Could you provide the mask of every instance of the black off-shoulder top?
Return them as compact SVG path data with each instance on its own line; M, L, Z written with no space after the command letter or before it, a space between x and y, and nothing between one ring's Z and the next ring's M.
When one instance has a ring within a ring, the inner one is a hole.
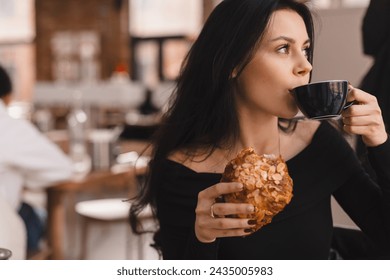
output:
M373 181L363 169L354 152L339 132L328 123L324 121L317 130L310 144L295 157L287 161L289 171L294 183L293 199L282 212L275 216L272 222L250 236L244 237L218 238L214 243L200 243L194 233L195 210L198 192L220 181L221 174L196 172L176 162L166 159L160 161L152 179L156 191L157 213L160 228L156 236L157 245L161 247L164 259L328 259L333 227L330 199L332 194L344 210L369 238L385 250L390 249L390 140L375 148L369 148L369 159L377 174L377 183Z

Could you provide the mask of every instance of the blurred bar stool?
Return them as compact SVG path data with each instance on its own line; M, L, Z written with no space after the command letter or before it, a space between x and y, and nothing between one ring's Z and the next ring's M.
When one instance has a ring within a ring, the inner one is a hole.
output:
M86 259L87 251L87 244L88 230L91 223L128 222L129 211L131 204L126 198L107 198L105 199L100 199L84 201L76 203L75 208L76 212L83 218L83 223L81 239L81 254L80 259ZM137 259L143 259L144 257L143 246L145 242L144 238L144 234L138 235L133 234L128 226L129 231L126 236L127 241L126 256L128 259L128 253L129 249L137 248ZM142 222L153 219L151 208L147 206L140 215Z

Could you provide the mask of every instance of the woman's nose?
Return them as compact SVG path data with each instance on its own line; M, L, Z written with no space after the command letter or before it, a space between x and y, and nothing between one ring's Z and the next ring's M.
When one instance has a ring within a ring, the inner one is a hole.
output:
M312 69L312 65L307 59L307 57L302 55L302 57L299 57L299 61L298 61L296 66L294 69L295 74L300 76L304 76L310 73Z

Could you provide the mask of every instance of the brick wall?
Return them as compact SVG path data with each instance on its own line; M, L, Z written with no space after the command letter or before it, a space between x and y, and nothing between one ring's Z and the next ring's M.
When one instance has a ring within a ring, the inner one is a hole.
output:
M65 31L79 32L85 30L97 31L100 38L100 51L97 59L100 65L101 69L99 74L101 79L105 79L109 77L118 63L125 63L129 68L130 76L131 71L129 63L131 54L130 49L128 29L129 0L35 0L36 20L36 77L38 81L53 80L53 53L51 47L51 39L56 32ZM204 14L204 19L206 19L213 8L213 0L203 0Z
M104 79L109 77L118 62L129 62L128 5L128 0L36 0L36 30L37 34L36 39L36 74L37 80L53 80L53 74L52 68L53 54L51 47L51 39L54 34L59 31L70 31L77 32L85 30L97 31L100 39L100 51L97 59L101 67L100 74L100 78Z

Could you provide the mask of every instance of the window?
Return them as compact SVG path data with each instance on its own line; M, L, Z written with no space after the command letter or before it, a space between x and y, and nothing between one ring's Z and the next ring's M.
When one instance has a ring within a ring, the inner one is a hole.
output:
M161 80L174 80L179 72L180 65L192 42L191 38L195 38L198 34L203 24L203 0L130 0L129 25L129 30L132 42L131 51L132 78L136 80L140 80L148 86L153 87Z
M155 37L177 35L196 35L199 31L202 25L203 0L130 0L130 13L129 28L131 36L146 37Z
M35 35L35 23L34 0L0 0L0 63L7 71L10 75L14 86L14 100L27 101L31 98L32 89L35 78L35 68L34 47L33 42Z
M0 0L0 43L31 42L35 38L34 7L34 0Z
M313 7L318 8L325 9L332 8L351 7L367 7L369 3L369 0L312 0L312 3Z

